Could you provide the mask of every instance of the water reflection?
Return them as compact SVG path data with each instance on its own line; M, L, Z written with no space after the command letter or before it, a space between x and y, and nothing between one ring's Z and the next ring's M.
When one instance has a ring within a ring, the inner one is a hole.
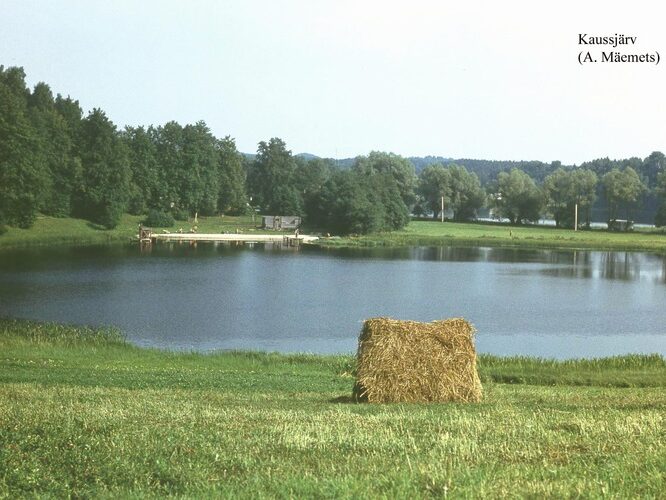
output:
M10 272L15 270L30 271L76 268L80 262L87 262L104 268L123 264L124 260L139 256L169 259L202 259L239 258L244 250L282 257L298 254L313 256L325 255L336 259L367 260L401 260L414 261L543 264L543 266L525 266L508 268L507 272L516 274L549 276L559 278L587 279L600 278L611 280L631 281L645 279L660 283L666 283L666 256L635 252L617 252L550 250L480 247L441 246L436 247L358 248L320 248L311 246L293 247L285 246L280 243L226 242L195 242L177 241L146 245L126 245L38 248L0 251L0 272Z
M526 266L507 268L507 272L514 274L548 276L558 278L587 279L600 278L614 280L630 281L643 279L666 284L666 257L661 255L635 252L613 252L569 250L549 250L479 247L406 247L402 248L332 249L324 250L330 257L356 259L411 260L447 262L467 262L545 264L537 267Z
M549 276L559 278L584 279L589 279L594 277L594 260L593 255L589 252L585 252L573 251L571 255L565 254L560 254L559 259L555 262L550 262L557 265L536 270L541 276Z
M634 280L639 278L641 274L641 262L639 258L627 252L622 253L618 252L607 252L602 254L602 263L601 268L602 278L617 280Z

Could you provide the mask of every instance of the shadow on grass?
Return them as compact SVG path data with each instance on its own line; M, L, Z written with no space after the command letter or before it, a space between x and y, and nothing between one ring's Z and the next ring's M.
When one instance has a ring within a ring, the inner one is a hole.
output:
M328 400L329 403L342 404L359 404L363 401L359 401L356 397L348 395L344 395L346 396L341 396Z
M100 224L97 224L90 221L86 221L86 226L94 230L103 231L109 230L106 227Z

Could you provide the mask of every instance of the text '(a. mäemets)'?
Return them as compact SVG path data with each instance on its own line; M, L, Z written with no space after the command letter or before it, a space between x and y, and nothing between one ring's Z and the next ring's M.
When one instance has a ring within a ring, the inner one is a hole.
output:
M578 56L578 62L582 65L589 63L646 63L659 64L660 60L660 55L658 51L641 51L637 50L638 36L631 36L623 34L616 34L608 36L599 36L586 33L578 33L578 45L583 47Z

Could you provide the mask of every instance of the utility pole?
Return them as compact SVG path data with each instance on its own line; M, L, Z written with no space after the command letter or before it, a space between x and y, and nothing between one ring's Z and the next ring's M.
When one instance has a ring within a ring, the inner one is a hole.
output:
M443 224L444 220L444 198L442 195L441 200L441 221Z
M574 227L574 231L577 231L578 221L578 203L576 203L575 206L575 218Z

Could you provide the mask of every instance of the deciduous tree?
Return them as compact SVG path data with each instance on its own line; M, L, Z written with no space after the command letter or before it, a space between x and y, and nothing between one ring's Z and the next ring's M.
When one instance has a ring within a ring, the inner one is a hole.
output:
M392 153L373 151L367 156L359 156L354 163L353 169L365 175L382 174L388 174L394 179L403 201L408 208L415 203L415 189L417 185L417 179L413 164L408 160L399 155Z
M56 108L55 102L50 89L45 83L38 83L28 99L28 111L31 122L36 133L37 148L35 152L38 156L44 171L44 192L40 199L40 211L46 214L63 217L70 215L72 194L78 185L81 172L79 159L75 155L74 146L68 123Z
M624 207L627 220L629 220L630 210L645 191L646 187L635 170L631 167L627 166L621 171L615 168L603 176L602 181L609 208L609 221L616 220L620 209Z
M367 175L357 171L336 171L323 185L317 196L309 198L306 206L307 223L335 234L362 234L371 232L395 230L405 226L409 220L409 213L402 199L394 179L388 174Z
M237 151L234 139L228 136L216 142L216 146L218 153L218 179L219 183L218 204L218 210L224 213L235 214L245 213L247 206L246 183L246 174L244 168L242 155Z
M589 227L590 209L596 198L597 175L590 170L582 169L567 170L559 168L554 172L545 178L544 185L544 190L547 206L554 218L557 227L574 227L575 210L576 204L583 220L583 214Z
M153 140L153 130L142 127L127 127L122 135L127 147L129 164L131 172L128 207L129 212L133 214L144 214L150 209L163 211L167 208L165 200L161 199L165 191L165 187L160 185L162 181L160 177L156 146Z
M433 218L437 218L441 210L442 200L443 196L445 209L450 206L452 194L451 189L451 171L440 164L434 164L428 166L422 171L418 181L418 194L423 198L425 206L432 212Z
M118 223L122 214L127 208L130 172L127 150L117 131L115 126L100 109L95 109L82 121L80 148L82 167L82 189L77 193L76 206L76 212L83 217L109 228L115 227Z
M484 205L486 198L485 192L481 187L478 177L473 173L468 172L465 167L454 164L448 167L450 174L450 189L451 195L450 206L453 211L454 216L454 220L459 221L467 220L476 217L478 209Z
M495 199L496 207L501 215L510 219L511 223L518 224L528 221L532 221L536 222L540 217L542 208L544 204L544 196L531 177L519 170L514 168L509 172L501 172L498 177L499 196Z
M302 215L303 200L294 183L296 164L291 152L287 150L285 142L278 138L273 138L266 142L259 142L257 153L248 177L250 188L250 194L253 198L253 204L261 207L265 213L270 213L276 215Z
M25 85L25 74L21 68L6 68L0 65L0 226L4 223L21 227L29 227L33 223L42 200L45 194L47 173L40 151L39 137L28 116L27 100L29 93Z

